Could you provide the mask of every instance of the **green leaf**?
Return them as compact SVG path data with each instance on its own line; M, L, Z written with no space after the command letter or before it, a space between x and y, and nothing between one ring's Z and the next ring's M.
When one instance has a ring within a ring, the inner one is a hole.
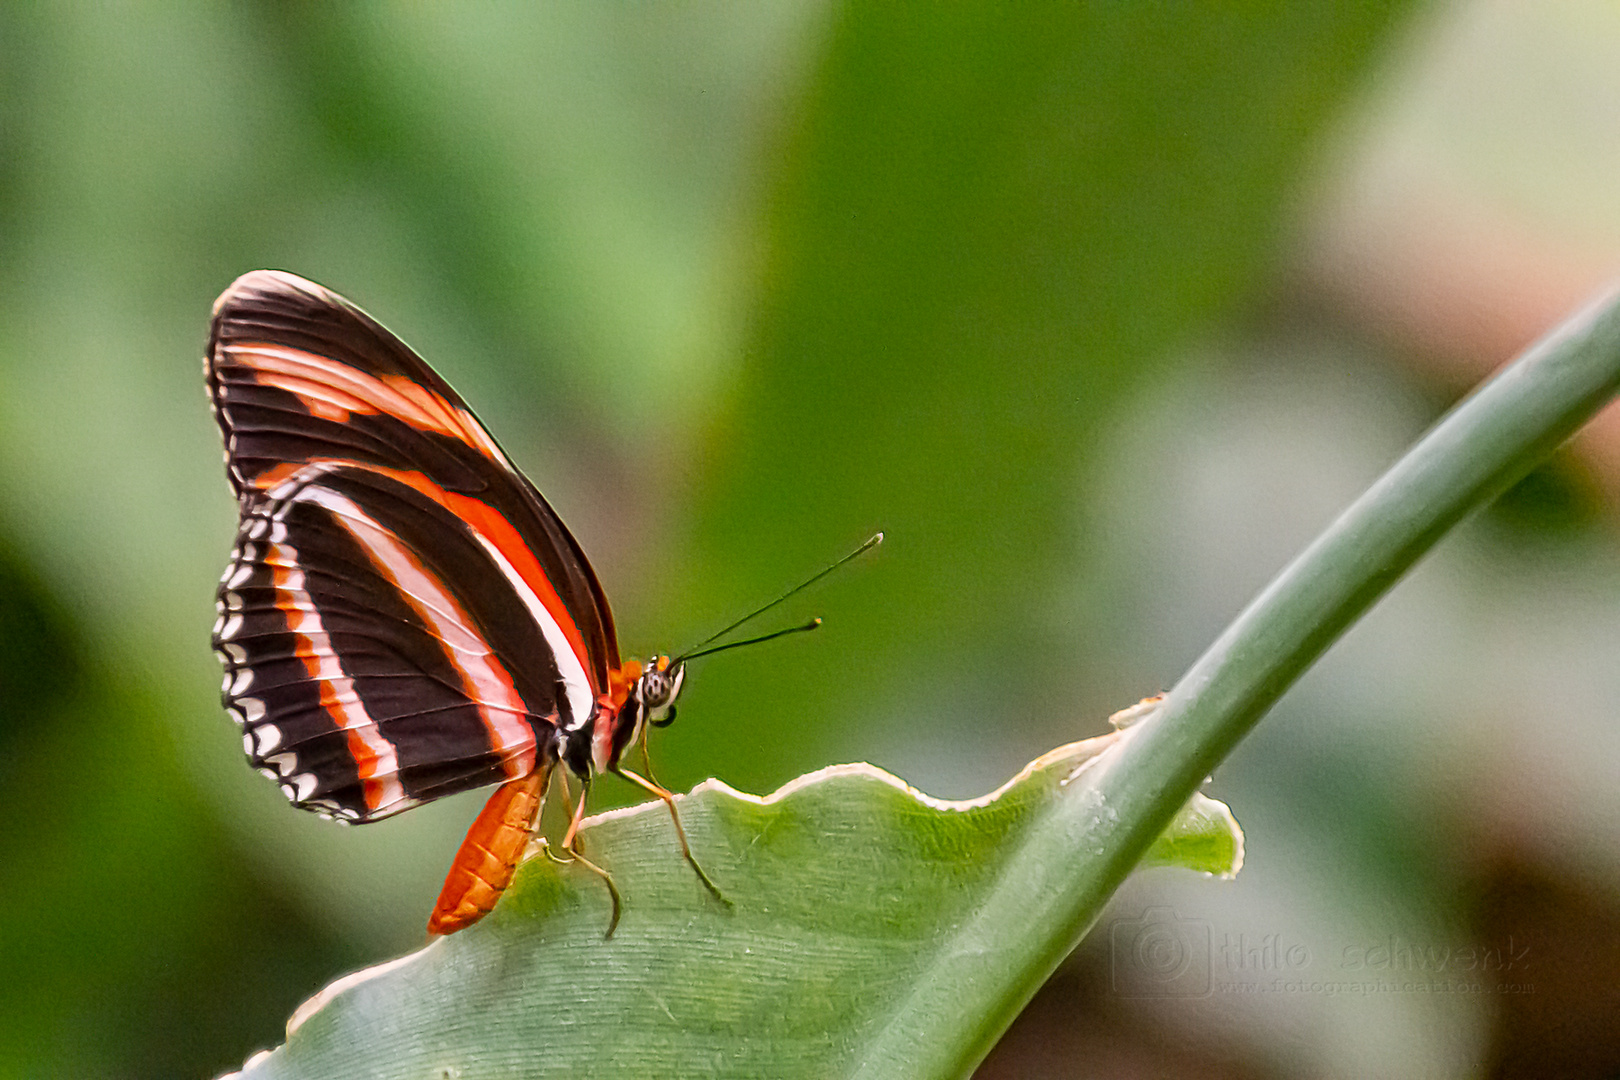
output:
M590 852L613 872L626 901L622 923L605 941L610 902L598 878L582 869L531 856L501 906L482 923L393 962L340 980L298 1011L285 1047L249 1062L246 1077L483 1077L609 1075L822 1078L850 1073L861 1061L878 1019L902 1009L920 973L962 953L995 948L974 915L1020 849L1061 803L1095 803L1089 767L1120 738L1112 734L1054 749L990 796L960 803L931 799L869 764L834 766L802 777L767 798L745 795L711 779L681 801L683 819L702 861L733 903L729 908L711 898L680 858L665 808L656 802L601 815L584 832ZM1242 835L1225 805L1196 794L1151 851L1150 860L1230 877L1241 866ZM1081 865L1100 856L1077 849L1070 857Z

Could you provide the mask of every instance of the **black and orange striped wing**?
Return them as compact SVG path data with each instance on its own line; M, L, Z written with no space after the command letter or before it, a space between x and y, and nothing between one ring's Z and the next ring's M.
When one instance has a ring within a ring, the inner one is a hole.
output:
M205 368L241 518L231 562L220 584L214 643L226 669L223 695L254 765L276 778L294 804L350 821L371 821L441 795L528 775L555 758L558 733L587 725L619 662L611 615L591 567L559 518L510 462L454 391L403 343L350 303L313 283L283 272L257 271L238 279L216 303Z

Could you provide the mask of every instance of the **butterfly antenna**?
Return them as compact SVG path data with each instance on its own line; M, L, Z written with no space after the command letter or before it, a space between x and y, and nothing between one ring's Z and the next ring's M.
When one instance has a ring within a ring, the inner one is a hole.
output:
M884 534L879 531L851 552L780 596L752 612L735 621L674 659L671 663L678 663L703 655L708 655L726 649L768 640L778 636L810 630L820 625L821 619L816 619L804 625L777 632L759 638L724 645L714 649L704 649L710 644L781 604L827 576L882 542Z
M722 644L711 648L700 648L678 657L673 663L682 663L696 658L710 655L732 649L764 642L788 635L813 630L822 625L822 619L817 617L802 625L779 630L765 635L739 641Z

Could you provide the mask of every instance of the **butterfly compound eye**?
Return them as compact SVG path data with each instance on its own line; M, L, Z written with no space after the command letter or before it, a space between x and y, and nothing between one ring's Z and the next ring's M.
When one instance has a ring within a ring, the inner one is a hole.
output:
M657 726L666 726L673 718L673 703L680 692L684 679L684 665L680 664L665 666L661 664L644 673L641 683L641 697L650 715L650 721Z

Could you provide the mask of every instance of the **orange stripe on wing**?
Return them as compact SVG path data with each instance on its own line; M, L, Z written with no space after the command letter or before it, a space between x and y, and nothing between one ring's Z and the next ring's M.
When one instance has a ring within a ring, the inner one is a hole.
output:
M576 621L528 544L505 516L481 500L450 492L420 472L402 470L344 459L316 458L302 464L277 466L263 475L276 478L273 485L262 479L255 483L276 498L274 489L299 477L340 468L383 476L409 487L438 504L469 527L494 558L527 605L557 657L557 664L570 691L569 704L581 721L605 692L612 698L614 711L623 702L630 683L608 671L609 685L606 691Z
M316 503L331 513L371 559L376 570L397 588L444 647L446 657L462 680L465 694L476 706L488 734L492 751L499 755L509 779L519 779L533 771L536 759L536 733L524 718L530 713L512 678L461 604L397 537L344 496L316 485L295 493L294 499Z
M253 486L262 491L269 491L293 477L310 463L304 462L283 462L263 471L257 475L253 482ZM326 463L325 458L321 463Z
M282 345L250 342L227 345L223 349L230 361L250 368L257 383L282 389L297 396L313 415L338 422L347 422L351 413L389 415L413 428L454 438L505 468L509 462L472 414L430 389L402 375L374 375L328 357Z
M572 651L589 678L593 692L599 691L597 675L577 624L535 555L506 517L482 501L440 489L445 507L489 540L502 554L529 586L561 629ZM416 474L417 479L425 481L426 477ZM401 476L407 484L412 481Z
M398 774L398 761L394 746L383 737L354 690L353 683L344 673L314 603L306 589L296 550L282 542L269 545L265 560L271 569L276 606L284 615L294 639L294 651L318 687L320 705L346 734L348 750L356 762L367 808L374 811L406 799Z
M412 488L440 505L465 523L495 548L527 585L558 627L587 678L594 697L602 693L599 679L577 623L531 549L505 515L478 499L447 491L420 472L399 470L359 463L340 463L391 478Z

